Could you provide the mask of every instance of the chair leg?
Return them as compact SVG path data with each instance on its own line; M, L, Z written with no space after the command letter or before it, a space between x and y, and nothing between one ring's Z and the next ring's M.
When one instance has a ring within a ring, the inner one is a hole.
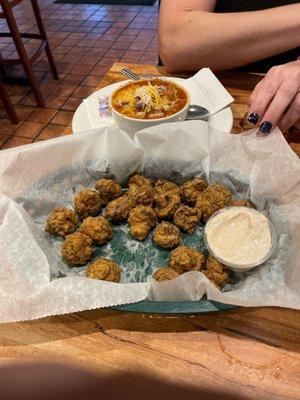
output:
M48 60L54 79L59 79L58 73L55 64L49 44L49 42L46 34L41 16L39 5L37 0L31 0L32 6L36 19L39 31L42 38L46 43L46 45L45 49Z
M14 108L6 91L4 86L0 80L0 98L3 103L4 106L10 119L13 124L18 124L19 122L19 120Z
M36 79L33 72L33 69L25 48L17 26L10 6L8 1L2 1L1 3L3 11L15 45L21 61L29 83L32 88L35 97L37 102L40 107L45 107L45 103Z
M1 50L0 53L0 73L4 78L6 75L6 71L3 63L3 59L1 55Z

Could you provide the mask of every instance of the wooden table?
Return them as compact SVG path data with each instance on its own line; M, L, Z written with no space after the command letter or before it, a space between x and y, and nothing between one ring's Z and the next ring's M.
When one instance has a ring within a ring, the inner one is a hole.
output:
M27 360L36 361L60 361L86 367L100 372L106 375L119 371L135 371L153 375L174 383L222 390L241 395L248 399L300 399L300 313L294 310L274 308L240 308L232 311L207 315L176 316L172 317L125 313L108 310L95 310L60 316L50 317L28 322L0 325L0 355L2 363ZM250 92L257 80L256 76L234 73L221 74L220 78L237 101L232 107L234 115L234 132L241 131L241 121L247 111L247 100ZM125 64L115 64L98 87L104 86L122 79L118 71ZM137 73L158 75L165 72L157 67L143 66L129 66ZM300 154L300 144L293 144L294 149Z

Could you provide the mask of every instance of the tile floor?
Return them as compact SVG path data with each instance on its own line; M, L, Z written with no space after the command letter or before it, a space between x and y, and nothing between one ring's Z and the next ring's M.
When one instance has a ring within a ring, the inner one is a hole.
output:
M49 67L44 54L34 67L35 74L39 81L46 101L46 108L42 109L37 107L29 87L23 86L6 86L12 101L21 120L18 125L12 125L0 103L0 148L4 149L41 140L49 139L63 135L66 128L71 121L74 112L83 99L91 93L114 62L120 61L144 64L153 64L157 62L156 26L157 12L157 6L148 7L142 6L70 4L55 4L53 0L39 0L44 23L60 76L60 81L55 81L50 74ZM36 28L29 0L24 0L21 4L15 8L15 15L20 31L35 32ZM15 51L12 42L6 38L0 38L0 50L3 58L13 58ZM29 52L34 50L37 45L37 40L26 40L26 46ZM0 19L0 32L7 30L5 23ZM23 74L20 68L13 72Z

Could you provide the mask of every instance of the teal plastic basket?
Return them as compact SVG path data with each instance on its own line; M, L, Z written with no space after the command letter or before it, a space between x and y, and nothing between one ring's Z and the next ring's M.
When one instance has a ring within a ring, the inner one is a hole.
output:
M165 314L192 314L213 313L230 310L238 307L236 305L225 304L213 301L205 300L200 300L198 301L144 301L112 307L113 309L122 311L138 313Z

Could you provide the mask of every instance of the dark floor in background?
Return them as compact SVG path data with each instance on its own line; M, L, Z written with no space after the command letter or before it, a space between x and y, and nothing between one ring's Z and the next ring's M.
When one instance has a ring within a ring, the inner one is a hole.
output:
M65 4L63 3L84 4L97 4L101 5L105 4L112 5L134 5L147 6L151 6L155 4L156 0L56 0L55 3L60 3Z
M156 28L157 12L157 6L92 5L72 4L57 4L50 0L39 0L45 27L48 34L55 59L60 75L60 80L56 81L52 79L47 62L44 57L35 65L35 72L41 86L43 94L46 100L46 108L42 109L37 107L29 87L13 86L6 86L19 116L23 120L17 125L12 125L0 103L0 145L2 149L61 136L71 121L74 112L83 99L93 92L95 87L114 62L118 61L145 64L155 64L157 60ZM30 2L24 2L16 7L15 15L21 31L36 32ZM2 56L6 58L14 56L15 48L8 38L0 38L0 48ZM33 51L37 46L37 40L30 39L26 41L26 46L29 51ZM7 29L2 20L0 20L0 31Z

